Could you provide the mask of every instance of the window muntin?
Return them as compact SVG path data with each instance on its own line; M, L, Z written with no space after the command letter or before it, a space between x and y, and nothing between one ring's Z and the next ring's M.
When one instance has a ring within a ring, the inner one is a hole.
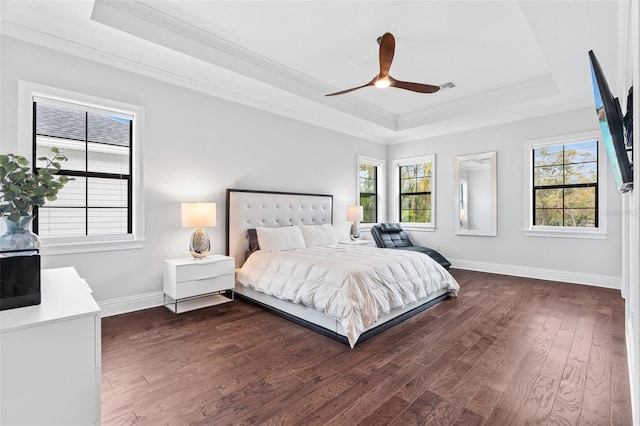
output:
M544 227L598 228L598 144L597 139L569 143L549 144L532 147L532 167L533 227Z
M433 226L434 222L434 155L427 156L399 161L395 162L396 181L398 198L397 217L400 222L405 223L410 223Z
M61 237L115 235L131 235L133 231L132 178L133 117L114 111L97 109L77 103L64 102L39 97L33 99L33 156L36 167L43 166L44 162L38 162L37 158L48 155L51 147L59 148L70 160L61 164L60 174L75 178L59 192L57 200L48 202L38 209L33 229L42 237Z
M378 219L378 166L372 163L360 162L359 167L359 203L363 208L363 218L362 223L376 223Z

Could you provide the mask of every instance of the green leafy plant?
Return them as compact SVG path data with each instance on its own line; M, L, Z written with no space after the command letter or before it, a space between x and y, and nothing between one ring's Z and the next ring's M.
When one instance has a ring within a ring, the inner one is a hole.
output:
M51 157L40 157L37 161L46 161L46 165L35 172L29 167L29 162L25 157L12 154L0 154L0 199L0 216L7 216L10 221L18 221L20 217L32 215L33 206L43 206L46 201L56 201L58 192L73 178L65 176L55 176L61 168L61 161L67 161L67 157L56 148L51 147Z

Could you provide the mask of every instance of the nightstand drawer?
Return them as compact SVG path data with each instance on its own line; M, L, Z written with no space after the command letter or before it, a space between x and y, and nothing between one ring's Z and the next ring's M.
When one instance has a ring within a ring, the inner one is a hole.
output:
M214 292L233 289L235 285L234 274L228 274L219 276L181 282L176 285L175 294L169 294L173 299L178 299L201 295Z
M200 263L198 262L187 265L181 265L176 268L176 282L180 283L225 275L234 274L234 269L235 265L233 259L213 262L204 262Z

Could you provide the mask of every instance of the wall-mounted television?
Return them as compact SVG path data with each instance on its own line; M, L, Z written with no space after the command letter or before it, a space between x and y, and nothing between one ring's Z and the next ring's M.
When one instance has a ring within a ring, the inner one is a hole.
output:
M627 102L628 108L627 115L623 117L618 98L614 97L610 90L606 79L599 63L593 51L589 51L594 98L597 115L617 189L622 193L633 189L633 165L631 156L632 150L632 88L630 89Z

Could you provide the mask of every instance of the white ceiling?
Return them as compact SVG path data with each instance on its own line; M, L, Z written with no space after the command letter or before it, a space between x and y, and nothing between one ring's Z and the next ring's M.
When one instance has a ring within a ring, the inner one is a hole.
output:
M125 1L121 0L31 1L2 0L0 11L1 33L168 81L228 99L382 143L394 143L584 107L593 104L587 52L594 49L612 87L623 89L626 49L628 0L588 1L373 1ZM378 73L378 46L375 39L387 31L395 34L396 50L390 74L397 79L439 85L452 81L457 87L432 94L421 94L392 88L384 89L369 87L336 97L324 97L328 93L365 84Z

